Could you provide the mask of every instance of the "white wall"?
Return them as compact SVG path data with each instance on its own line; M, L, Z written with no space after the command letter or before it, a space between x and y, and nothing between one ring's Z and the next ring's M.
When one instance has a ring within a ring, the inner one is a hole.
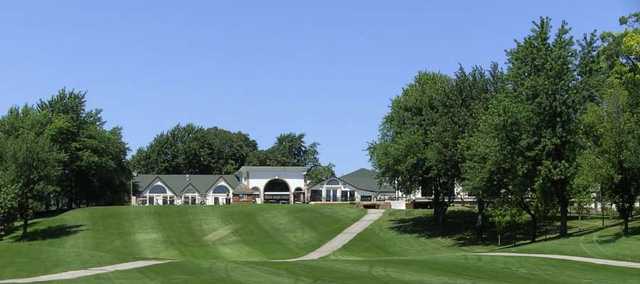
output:
M248 169L249 179L243 182L250 188L256 187L260 188L260 201L264 200L264 188L267 183L271 180L276 178L284 180L288 184L290 192L290 202L292 202L293 195L292 194L295 188L299 187L303 189L305 188L304 179L304 172L302 171L297 172L289 171L283 171L264 169Z

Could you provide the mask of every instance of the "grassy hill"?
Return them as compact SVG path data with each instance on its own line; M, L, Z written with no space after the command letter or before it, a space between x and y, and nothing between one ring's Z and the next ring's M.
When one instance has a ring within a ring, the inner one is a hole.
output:
M10 236L0 243L0 278L22 277L111 264L142 259L237 260L285 259L300 256L315 249L330 239L363 215L365 211L356 208L315 206L262 206L193 207L182 206L168 207L99 207L74 210L51 218L36 220L30 228L29 241L16 242L17 235Z
M314 249L360 217L364 212L356 208L313 206L264 206L251 207L164 207L130 208L122 207L81 209L40 221L32 229L68 226L53 238L49 233L47 239L18 243L8 240L0 243L0 256L13 255L20 261L0 257L0 278L10 278L5 276L28 276L79 267L88 267L144 258L171 258L179 261L145 268L98 275L69 281L75 283L129 282L134 283L383 283L541 283L636 283L640 276L640 270L547 259L480 256L471 253L499 250L573 254L591 256L595 243L613 259L640 259L640 239L636 236L611 239L607 237L619 231L619 227L586 231L596 225L593 221L573 222L572 227L581 234L568 239L547 241L513 248L498 248L494 245L473 245L467 241L465 214L452 213L451 229L443 234L435 234L429 225L430 212L425 210L387 211L384 216L343 248L326 258L317 261L273 262L268 259L283 259L302 255ZM597 240L610 240L605 247ZM632 228L640 227L640 222L635 221Z

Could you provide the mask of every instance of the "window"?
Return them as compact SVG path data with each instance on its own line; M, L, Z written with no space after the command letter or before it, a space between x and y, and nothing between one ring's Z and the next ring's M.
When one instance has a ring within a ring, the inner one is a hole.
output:
M344 201L355 201L355 195L354 191L350 191L344 190L341 193L341 200Z
M212 192L214 194L225 194L229 193L229 191L227 187L223 185L219 185L215 187Z
M149 188L148 194L167 194L167 191L165 187L159 184L154 185L150 190Z
M310 199L310 201L314 201L317 202L322 201L322 191L320 190L311 190Z
M326 189L325 192L325 201L330 202L334 202L338 201L337 196L337 189Z
M154 196L150 196L148 197L149 201L149 205L155 205L155 200Z
M340 185L339 181L336 179L332 179L330 180L325 184L328 185Z

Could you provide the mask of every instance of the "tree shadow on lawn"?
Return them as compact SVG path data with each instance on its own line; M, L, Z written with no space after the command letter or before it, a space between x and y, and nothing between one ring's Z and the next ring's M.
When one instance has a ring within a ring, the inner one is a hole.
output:
M36 229L28 230L26 235L23 236L19 233L11 237L14 242L33 241L38 241L45 240L56 239L72 235L84 230L80 229L85 225L71 225L61 224Z
M443 226L438 225L432 215L419 216L402 218L398 218L390 220L391 224L390 228L394 231L403 234L415 235L424 238L432 238L436 237L447 238L453 240L457 246L478 245L482 243L477 243L474 228L476 217L476 212L464 210L456 210L447 212L446 220Z
M464 210L452 210L447 213L445 224L441 226L436 223L432 215L427 215L392 219L390 229L398 233L414 235L424 238L446 238L454 242L453 246L463 247L466 246L497 246L497 233L494 226L486 226L484 230L484 235L481 241L478 240L475 226L477 216L474 211ZM502 246L497 249L518 247L531 244L530 237L530 224L525 224L515 229L506 230L502 235ZM541 224L537 233L537 243L561 239L557 234L558 226L553 223ZM621 225L621 221L615 223L604 226L606 227L596 226L585 228L569 224L569 237L577 237L598 232L603 230ZM608 235L600 236L597 241L599 243L612 243L623 237L622 231ZM640 234L640 226L630 227L630 232L629 236Z

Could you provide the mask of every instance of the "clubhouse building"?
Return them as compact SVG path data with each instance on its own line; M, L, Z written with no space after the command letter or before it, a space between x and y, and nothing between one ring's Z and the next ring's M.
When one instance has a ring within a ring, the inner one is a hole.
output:
M310 203L364 202L386 200L398 197L399 193L389 185L378 182L375 172L367 169L360 169L340 177L333 177L316 184L309 184L305 177L308 167L273 167L243 166L234 175L138 175L133 179L138 192L132 196L132 203L139 205L222 205L236 203L278 203L282 204L301 203Z

